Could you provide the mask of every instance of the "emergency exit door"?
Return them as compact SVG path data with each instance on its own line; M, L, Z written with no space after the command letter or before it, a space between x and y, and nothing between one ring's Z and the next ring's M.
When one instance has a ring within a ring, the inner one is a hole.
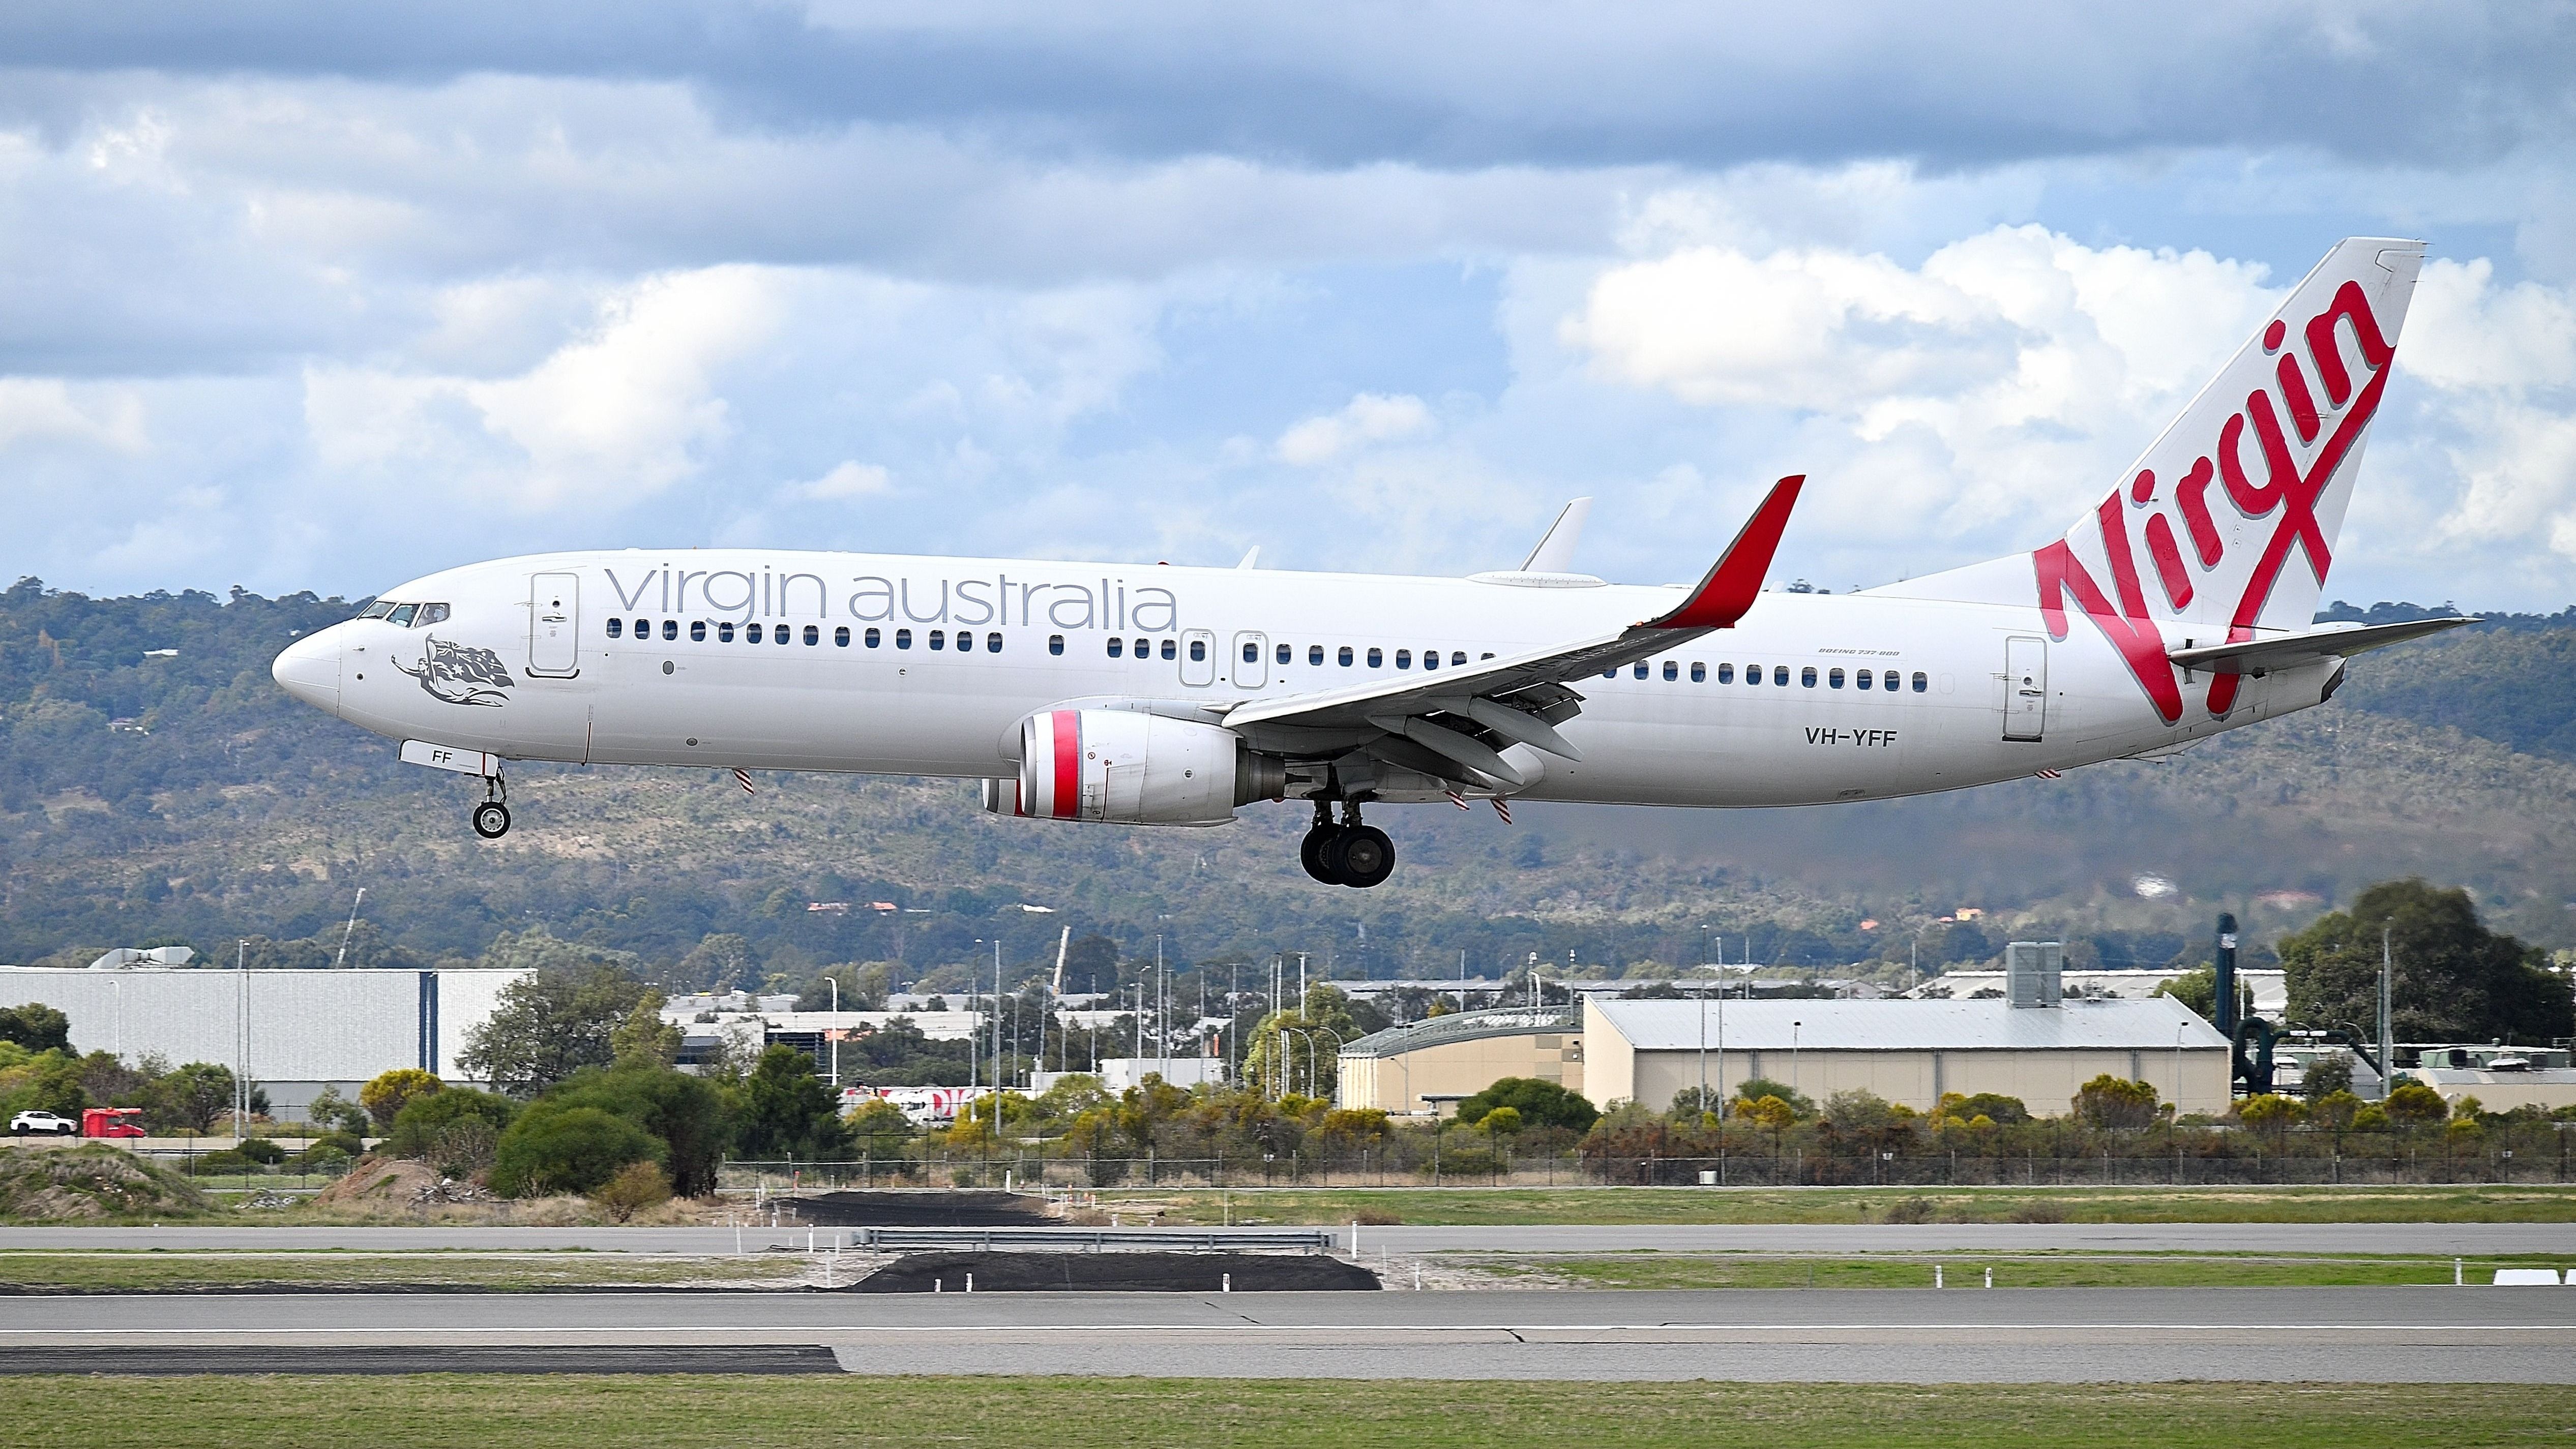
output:
M1215 634L1206 630L1188 630L1183 634L1181 642L1180 681L1185 686L1203 687L1214 683L1217 669Z
M2044 736L2047 704L2046 641L2036 637L2014 637L2007 640L2007 667L2005 675L2003 740L2010 741L2040 741Z
M1236 633L1230 662L1232 684L1242 689L1257 689L1265 686L1267 673L1267 639L1264 633L1247 631Z

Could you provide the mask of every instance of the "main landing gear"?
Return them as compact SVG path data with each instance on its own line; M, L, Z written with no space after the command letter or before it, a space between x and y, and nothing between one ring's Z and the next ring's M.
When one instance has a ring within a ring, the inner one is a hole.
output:
M471 813L471 823L476 833L484 839L499 839L508 832L512 818L506 804L506 784L499 775L486 777L487 799L476 806Z
M1390 876L1395 864L1395 850L1385 832L1361 823L1358 803L1345 802L1342 823L1334 825L1329 803L1318 800L1315 806L1315 821L1301 843L1301 862L1310 876L1325 884L1364 888L1380 884Z

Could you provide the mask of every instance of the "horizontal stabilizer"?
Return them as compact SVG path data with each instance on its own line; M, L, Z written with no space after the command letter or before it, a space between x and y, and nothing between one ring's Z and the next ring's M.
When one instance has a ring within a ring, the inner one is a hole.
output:
M2175 650L2167 654L2172 663L2184 668L2222 674L2245 674L2292 668L2326 658L2348 657L2480 621L2473 617L2449 617L2374 626L2328 626L2303 633Z

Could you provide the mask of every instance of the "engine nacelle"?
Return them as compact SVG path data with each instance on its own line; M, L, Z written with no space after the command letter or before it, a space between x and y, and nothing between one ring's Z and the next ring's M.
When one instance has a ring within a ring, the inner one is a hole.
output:
M1284 762L1253 752L1236 734L1218 726L1125 710L1063 709L1034 714L1024 724L1019 778L986 781L984 807L996 814L1130 824L1213 825L1232 820L1235 806L1281 795L1287 786Z

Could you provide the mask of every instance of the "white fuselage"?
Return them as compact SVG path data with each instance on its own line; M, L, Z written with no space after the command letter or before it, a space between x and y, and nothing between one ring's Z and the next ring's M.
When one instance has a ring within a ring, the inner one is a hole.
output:
M1446 667L1620 629L1673 606L1674 588L722 549L547 554L447 570L386 592L396 604L447 606L435 624L357 618L296 644L277 673L296 695L386 737L527 760L989 778L1014 775L1024 718L1072 699L1154 700L1218 705L1422 674L1428 653ZM1585 702L1561 730L1583 759L1544 758L1526 799L1734 807L1827 803L1946 790L2150 752L2319 702L2339 663L2250 677L2227 715L2163 723L2113 648L2087 628L2050 642L2037 607L1943 601L1884 590L1848 595L1765 593L1737 626L1698 637L1642 666L1568 681Z

